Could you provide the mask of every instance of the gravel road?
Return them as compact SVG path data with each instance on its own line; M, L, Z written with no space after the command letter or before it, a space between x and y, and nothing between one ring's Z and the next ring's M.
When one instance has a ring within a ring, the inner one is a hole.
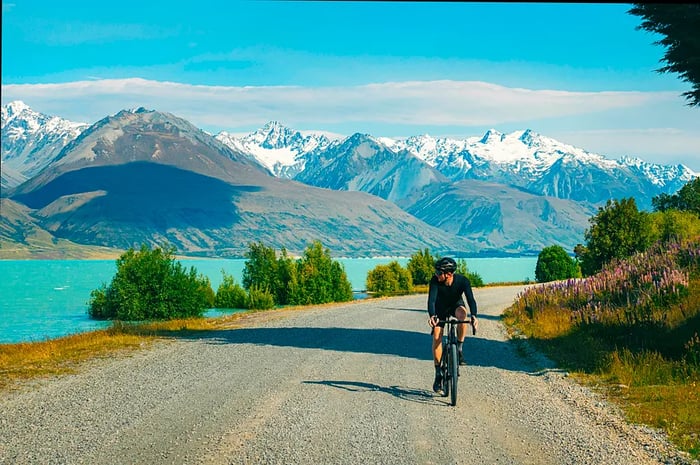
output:
M690 464L654 430L626 424L617 410L589 390L578 385L538 354L520 350L508 340L498 317L524 286L478 288L475 292L481 315L479 333L464 343L469 365L461 369L459 398L456 408L431 391L433 374L425 295L368 300L290 311L261 312L242 319L230 329L201 333L192 337L160 341L148 349L88 363L79 373L33 382L19 390L4 394L0 402L0 464L413 464Z

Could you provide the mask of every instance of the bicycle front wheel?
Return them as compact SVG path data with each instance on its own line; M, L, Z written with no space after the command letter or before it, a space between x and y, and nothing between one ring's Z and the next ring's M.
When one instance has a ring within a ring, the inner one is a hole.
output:
M449 349L448 367L449 375L450 393L451 405L455 406L457 402L458 373L459 362L458 359L457 346L456 344L450 344Z
M448 346L444 344L443 349L443 353L441 362L442 382L442 396L445 397L449 396L450 386L449 373L449 359Z

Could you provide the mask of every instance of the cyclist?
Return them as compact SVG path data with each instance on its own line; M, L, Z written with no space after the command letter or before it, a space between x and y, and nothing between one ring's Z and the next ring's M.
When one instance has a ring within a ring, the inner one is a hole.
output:
M471 324L476 328L478 323L476 319L477 311L477 305L473 295L470 280L465 276L456 272L457 265L454 259L445 256L435 263L435 274L430 280L427 306L429 315L428 322L432 329L432 346L435 368L435 377L433 389L436 393L441 389L442 377L440 369L440 362L442 354L442 339L444 323L438 323L438 320L444 320L450 316L454 316L460 320L466 320L467 312L463 296L465 296L469 307L471 318ZM457 329L459 362L461 366L465 364L462 351L463 343L466 333L464 324L458 324Z

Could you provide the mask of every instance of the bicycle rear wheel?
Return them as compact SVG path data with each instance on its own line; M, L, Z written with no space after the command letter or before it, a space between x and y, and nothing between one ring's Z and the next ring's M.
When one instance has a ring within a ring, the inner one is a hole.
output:
M456 344L449 344L448 370L449 374L448 382L450 394L451 404L453 406L455 406L457 402L458 374L458 368L459 364Z

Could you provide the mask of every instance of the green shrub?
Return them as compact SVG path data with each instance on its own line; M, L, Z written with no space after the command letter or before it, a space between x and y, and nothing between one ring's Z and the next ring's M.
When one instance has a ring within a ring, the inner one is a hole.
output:
M432 256L427 247L422 251L418 251L413 255L412 255L407 264L407 268L411 275L413 284L418 285L428 284L434 273L434 268L435 260Z
M267 310L273 308L275 304L273 295L265 288L260 287L256 285L252 285L248 291L247 306L248 309L257 310Z
M206 309L210 307L213 293L208 278L198 274L192 266L188 272L180 262L175 261L173 257L175 250L172 246L165 249L157 248L151 251L145 243L137 253L132 247L117 260L117 271L109 286L104 284L99 288L91 292L88 312L91 317L98 319L114 319L130 321L151 320L160 320L193 317L201 317Z
M580 261L583 276L590 276L600 271L605 264L615 259L625 259L650 247L654 241L654 232L651 219L648 212L638 210L635 199L631 197L623 200L608 200L605 206L598 208L598 213L589 219L591 226L583 233L586 243L585 247L577 246L576 253Z
M697 213L690 211L681 211L673 209L656 212L650 214L654 239L664 242L669 242L689 240L700 235L700 218Z
M329 250L323 247L320 241L315 241L305 249L301 259L293 260L283 247L279 258L273 248L266 247L261 243L251 243L247 255L248 259L245 264L243 280L244 287L249 290L254 286L268 291L273 297L275 303L279 305L302 305L353 300L352 289L342 264L332 259Z
M408 270L403 268L397 261L393 261L386 265L378 265L368 273L366 281L367 291L375 293L378 296L398 295L410 293L413 289L413 283L411 274Z
M217 290L214 306L216 308L234 308L236 309L247 308L247 302L248 296L245 289L235 281L236 280L222 269L223 279Z
M569 256L561 246L553 245L543 249L538 256L535 271L535 279L540 283L567 279L580 277L581 275L579 267L575 259Z
M349 301L353 299L352 288L342 264L332 259L329 249L323 247L320 241L315 241L304 250L303 256L296 263L295 270L290 278L289 284L289 304L302 305Z
M268 247L260 242L249 244L249 249L246 255L247 259L244 266L242 281L244 289L249 289L254 285L261 288L274 289L278 288L277 275L278 262L274 248Z

